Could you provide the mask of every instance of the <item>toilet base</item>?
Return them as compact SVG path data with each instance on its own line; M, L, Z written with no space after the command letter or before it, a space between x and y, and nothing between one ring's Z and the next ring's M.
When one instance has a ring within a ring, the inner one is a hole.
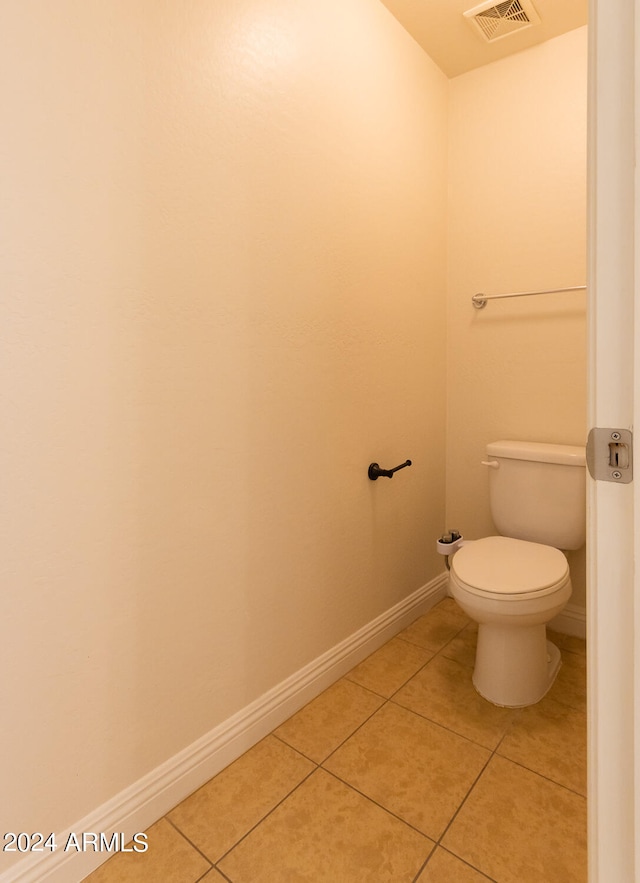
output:
M553 684L561 664L560 650L546 639L546 626L542 624L522 627L505 626L497 623L479 624L475 666L472 680L475 688L481 696L496 705L507 707L521 707L535 704L545 696Z

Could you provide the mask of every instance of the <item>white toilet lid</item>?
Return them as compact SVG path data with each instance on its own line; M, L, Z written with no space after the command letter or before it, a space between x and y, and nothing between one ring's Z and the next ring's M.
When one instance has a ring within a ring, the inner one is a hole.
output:
M465 545L453 556L451 566L456 577L468 587L500 595L520 595L553 588L567 577L569 569L567 560L561 551L551 546L500 536L483 538Z

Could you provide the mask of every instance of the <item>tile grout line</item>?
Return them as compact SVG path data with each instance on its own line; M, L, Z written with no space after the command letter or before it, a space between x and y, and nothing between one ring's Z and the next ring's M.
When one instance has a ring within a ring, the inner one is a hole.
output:
M477 783L481 778L505 737L515 721L511 721L492 751L483 745L418 712L406 708L396 701L395 705L411 712L461 738L465 739L471 743L491 752L482 768L437 840L432 850L414 878L413 883L417 881L440 847L445 851L494 883L493 878L490 878L482 871L448 850L442 844L442 840L460 812ZM421 670L425 668L431 661L441 655L445 658L450 659L444 652L451 642L455 640L467 627L470 623L467 623L439 649L431 660L423 666ZM458 662L462 667L469 668L453 657L452 661ZM401 687L392 696L389 701L400 691Z
M206 874L214 867L214 863L212 861L174 822L166 815L162 817L179 835L182 838L199 854L207 861L210 866L205 873Z
M296 786L283 797L263 816L230 847L214 862L214 866L218 872L222 873L219 864L254 831L267 819L288 799L313 775L317 772L319 767L316 763L315 769L310 770Z
M213 865L201 876L193 883L201 883L211 871L212 870L216 870ZM227 882L228 880L228 883L233 883L226 876L222 875ZM218 871L216 872L220 873L222 872Z
M551 777L531 768L525 764L497 752L496 748L496 755L503 760L507 761L548 782L558 787L563 789L572 794L585 800L587 800L587 795L551 778Z
M489 876L471 864L467 861L440 844L436 844L431 852L411 882L412 883L418 883L419 879L423 872L428 866L438 849L441 849L456 860L483 877L488 883L500 883L500 882Z
M438 847L444 849L456 858L468 864L465 860L444 846L442 841L451 827L495 756L514 764L541 778L550 783L586 800L585 796L529 768L498 753L500 747L520 715L516 715L509 724L484 766L474 781L438 840L433 851L429 856L423 868L427 866L433 855ZM486 876L482 870L470 864L473 869Z
M437 841L434 850L429 856L425 864L425 868L438 848L447 849L442 845L442 841L458 816L478 783L484 774L492 760L496 754L499 747L516 720L512 720L486 761L481 770L471 785ZM449 850L445 850L467 864L468 862ZM482 870L472 865L468 865L478 872L486 876Z
M416 883L422 871L426 868L436 852L438 848L444 849L456 858L467 864L476 871L484 876L484 872L467 862L448 850L442 845L442 841L451 827L479 781L504 740L517 719L518 715L514 715L514 718L510 722L494 748L491 752L485 763L468 790L438 839L432 851L414 879L413 883ZM460 633L459 631L455 636L451 638L437 654L438 656ZM468 739L469 742L489 750L486 746L481 746L473 740ZM462 735L450 729L450 728L442 727L460 737ZM437 723L428 718L424 717L425 720L429 720L432 723ZM442 726L440 723L436 725ZM468 738L463 736L461 738Z
M392 810L384 806L369 795L361 791L352 784L348 782L332 771L321 767L322 771L329 775L349 789L380 809L386 814L397 820L407 827L414 831L434 844L434 849L437 844L435 840L423 831L410 822L398 815Z
M459 856L444 847L442 841L451 827L482 777L493 759L496 756L515 764L521 768L548 781L549 783L562 788L586 800L584 795L548 777L543 775L521 763L514 761L503 755L499 754L499 750L504 741L518 719L522 715L518 714L513 717L480 772L476 778L445 828L432 851L427 858L424 864L414 879L413 883L416 883L420 875L427 866L435 854L438 848L442 848L459 860L467 864L476 871L491 880L493 879L484 874L482 870L471 865ZM445 655L443 651L460 633L459 631L456 636L450 639L438 653L437 655ZM570 653L576 656L586 655L580 651L573 651L563 648L563 652ZM425 719L435 723L429 718L425 717ZM476 744L473 740L469 740ZM572 706L566 706L572 708Z
M495 751L490 754L481 770L471 785L451 818L437 841L436 846L440 846L443 839L462 809L493 758L495 753Z
M446 852L450 856L462 863L476 873L481 875L488 883L500 883L500 882L483 871L477 868L466 860L458 856L449 849L439 844L439 848Z

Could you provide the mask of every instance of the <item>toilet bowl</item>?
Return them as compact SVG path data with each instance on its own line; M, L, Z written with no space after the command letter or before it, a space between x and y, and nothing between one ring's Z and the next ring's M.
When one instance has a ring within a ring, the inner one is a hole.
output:
M492 536L464 544L451 558L450 587L453 597L466 614L478 623L478 638L473 683L479 694L496 705L515 707L531 705L543 698L553 684L561 663L560 652L546 637L546 624L563 609L570 597L572 589L567 559L561 551L549 545L502 536Z

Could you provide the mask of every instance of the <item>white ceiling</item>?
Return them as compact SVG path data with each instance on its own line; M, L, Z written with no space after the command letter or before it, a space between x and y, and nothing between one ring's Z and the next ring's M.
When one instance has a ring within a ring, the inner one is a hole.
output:
M482 0L380 0L449 78L453 77L555 37L586 24L588 0L533 0L533 5L541 20L540 24L526 28L492 43L483 41L464 18L462 13L479 5Z

